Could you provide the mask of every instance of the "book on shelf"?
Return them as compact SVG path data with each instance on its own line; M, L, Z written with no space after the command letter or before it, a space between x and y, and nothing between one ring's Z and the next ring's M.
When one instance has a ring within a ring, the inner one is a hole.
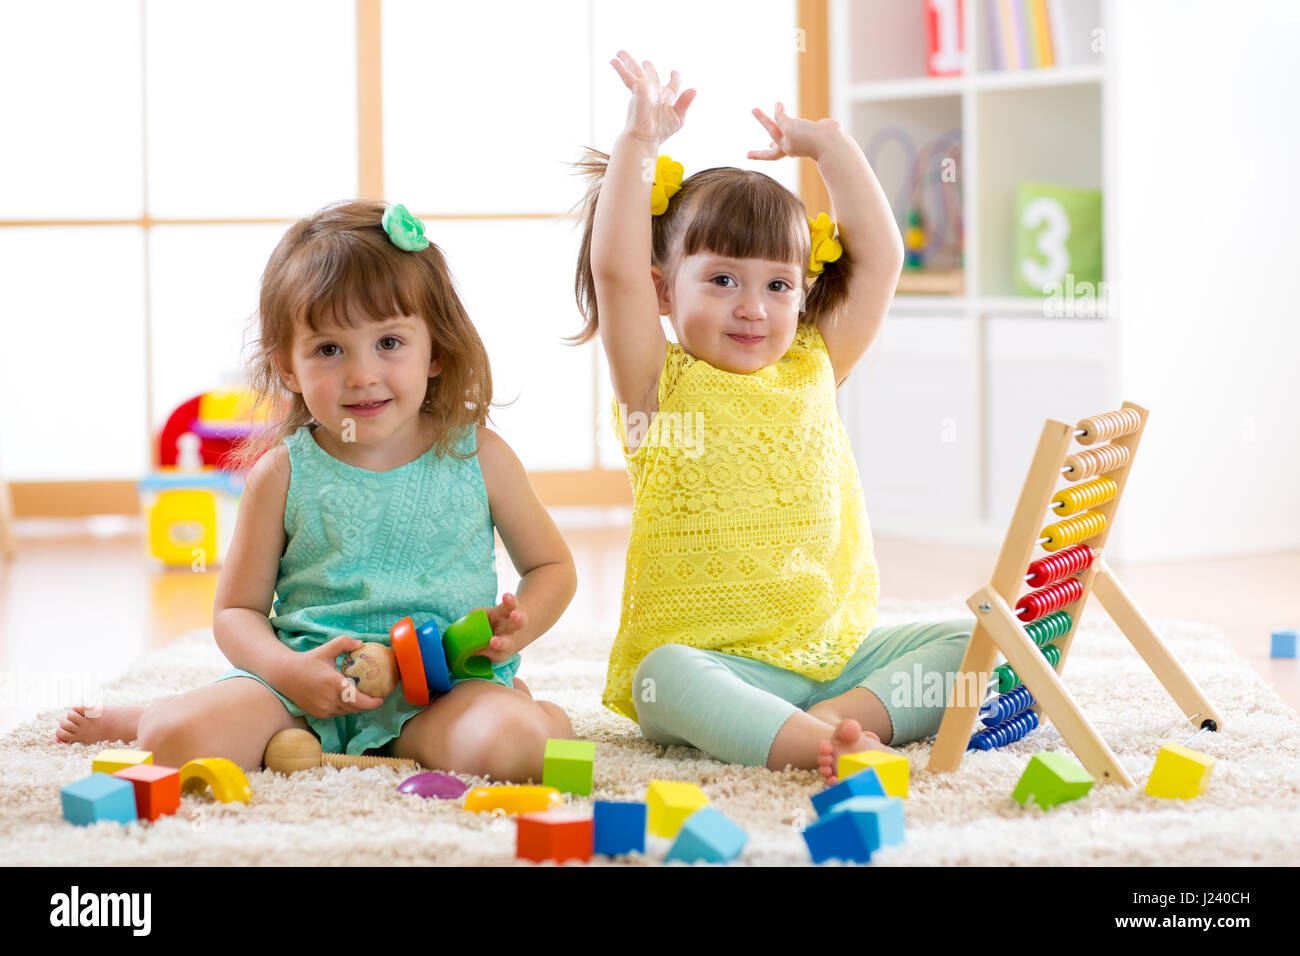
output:
M1060 64L1063 59L1063 48L1061 42L1065 28L1063 0L987 0L987 15L990 47L994 70L1014 70L1050 67Z

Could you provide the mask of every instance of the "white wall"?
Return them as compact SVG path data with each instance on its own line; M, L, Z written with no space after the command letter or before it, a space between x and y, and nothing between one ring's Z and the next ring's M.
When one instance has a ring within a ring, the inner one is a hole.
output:
M1118 218L1107 265L1120 297L1115 395L1145 405L1151 413L1112 540L1127 560L1173 559L1300 548L1300 416L1300 192L1295 165L1300 155L1300 70L1294 47L1300 31L1300 5L1290 0L1229 4L1207 0L1146 0L1114 4L1108 54L1114 58L1113 139L1117 149L1105 214Z

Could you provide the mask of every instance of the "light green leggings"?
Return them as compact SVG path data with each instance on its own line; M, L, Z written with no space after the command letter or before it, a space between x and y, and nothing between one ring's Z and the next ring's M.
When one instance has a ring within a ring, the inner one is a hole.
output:
M882 701L893 725L891 746L901 745L936 733L973 627L971 618L949 621L878 627L870 632L838 677L824 683L765 663L677 644L662 645L645 656L635 673L633 695L643 736L661 745L693 745L722 761L764 767L776 734L791 715L859 686L867 689Z

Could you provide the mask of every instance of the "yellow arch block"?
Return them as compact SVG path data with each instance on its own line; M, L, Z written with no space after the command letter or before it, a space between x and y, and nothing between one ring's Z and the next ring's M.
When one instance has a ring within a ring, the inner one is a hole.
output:
M499 810L511 815L547 811L563 804L563 797L557 788L546 786L495 786L475 788L468 792L465 799L464 808L472 812L488 812Z
M210 787L215 798L221 802L239 801L247 803L251 796L251 788L241 767L226 758L201 758L187 762L180 770L181 787L183 792L202 792Z

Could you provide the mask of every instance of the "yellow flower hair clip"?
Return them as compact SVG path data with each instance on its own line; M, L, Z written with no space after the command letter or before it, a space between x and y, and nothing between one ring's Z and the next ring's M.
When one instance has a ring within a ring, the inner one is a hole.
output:
M807 276L811 277L821 274L825 263L838 260L842 253L842 246L835 237L836 225L824 211L814 220L810 218L809 223L811 235L811 253Z
M667 210L670 198L681 189L684 167L666 155L661 154L657 158L651 196L651 211L653 216L661 215Z

